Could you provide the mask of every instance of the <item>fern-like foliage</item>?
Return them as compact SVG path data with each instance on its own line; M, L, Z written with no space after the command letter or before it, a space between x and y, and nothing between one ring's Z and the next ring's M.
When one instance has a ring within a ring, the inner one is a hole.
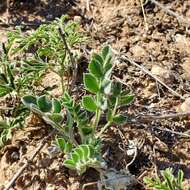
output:
M161 170L162 179L158 177L154 179L155 178L146 177L145 176L144 181L147 185L149 187L153 188L155 190L190 190L190 185L188 189L184 189L183 184L184 174L182 170L179 170L177 175L176 178L173 174L173 170L172 168L168 168L162 171Z

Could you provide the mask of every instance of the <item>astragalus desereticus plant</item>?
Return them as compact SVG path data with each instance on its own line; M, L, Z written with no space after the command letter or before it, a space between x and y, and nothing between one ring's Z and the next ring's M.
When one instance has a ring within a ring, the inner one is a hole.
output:
M70 169L76 170L78 174L82 174L90 167L99 171L102 179L101 184L110 189L122 189L126 186L129 187L134 179L129 173L120 173L114 170L109 170L105 161L102 156L102 136L107 129L114 124L119 125L123 124L127 121L127 117L123 115L119 112L119 107L130 104L133 100L134 96L122 90L122 85L119 83L112 80L111 76L113 68L113 62L111 49L109 46L105 46L99 54L94 54L88 66L89 73L85 73L83 76L84 85L87 95L83 96L81 101L79 102L74 101L70 95L66 92L58 99L54 98L50 99L44 95L39 97L29 95L22 97L22 102L32 111L38 114L49 124L58 130L58 134L55 142L59 149L65 153L65 160L63 164ZM103 126L99 123L103 115L106 115L106 121ZM111 179L115 177L116 181Z

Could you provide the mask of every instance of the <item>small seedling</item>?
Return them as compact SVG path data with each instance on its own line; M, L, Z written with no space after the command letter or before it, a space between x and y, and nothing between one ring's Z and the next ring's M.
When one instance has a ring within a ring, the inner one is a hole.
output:
M6 142L12 138L12 130L18 127L22 126L22 124L24 120L26 112L23 112L21 113L14 118L1 118L0 116L0 148L4 146Z
M166 168L168 169L161 171L162 179L158 177L153 179L149 177L145 177L144 180L144 181L147 185L149 187L153 188L155 190L190 190L190 185L188 189L184 189L183 184L183 182L184 174L182 170L179 170L177 175L176 178L173 174L173 169L171 168Z
M5 145L3 144L10 139L11 139L12 136L11 133L12 126L11 125L8 121L1 120L0 123L0 148Z

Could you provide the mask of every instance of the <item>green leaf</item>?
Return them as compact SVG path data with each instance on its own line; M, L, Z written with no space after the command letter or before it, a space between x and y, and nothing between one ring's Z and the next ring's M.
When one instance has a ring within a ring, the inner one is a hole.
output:
M75 164L81 160L81 155L77 153L76 152L76 148L75 151L71 154L71 158Z
M83 145L81 145L77 148L76 148L73 154L74 154L74 153L78 155L80 160L82 161L84 158L84 153L82 147L81 146Z
M92 74L96 77L99 78L103 77L103 68L101 64L97 61L96 60L92 60L89 65L88 67L91 74Z
M72 149L72 144L70 143L66 143L64 139L65 138L56 138L56 144L59 148L59 149L65 153L66 155L66 153L70 153Z
M15 89L14 80L13 74L11 69L9 65L7 65L7 70L8 76L10 81L11 87Z
M102 83L101 90L107 95L109 95L111 93L112 81L110 80L105 79Z
M73 125L73 119L71 114L67 109L67 119L65 129L65 133L68 135L70 135Z
M182 170L179 170L177 177L177 185L178 183L179 187L182 187L183 177L184 179L184 174Z
M53 112L56 113L60 113L61 111L61 104L57 99L53 98L52 102L53 108Z
M99 85L97 79L91 74L84 74L84 83L85 87L88 91L92 93L96 93L99 92Z
M86 111L80 111L82 112L78 113L78 118L81 120L86 120L87 119L87 115Z
M84 135L86 136L92 133L93 131L91 127L84 127L81 129L83 134Z
M108 102L107 98L103 98L99 104L98 106L103 110L105 111L108 107Z
M65 92L63 98L63 103L64 107L66 107L69 111L73 111L74 102L71 97L68 93L69 92Z
M52 113L47 113L46 116L54 122L57 123L61 123L63 120L64 119L62 115L58 113L54 113L50 114Z
M118 97L121 93L122 89L122 84L119 82L114 82L112 85L112 92L114 97Z
M82 145L81 144L80 149L83 153L83 160L84 162L88 160L89 159L91 155L90 154L91 150L90 152L90 147L87 145Z
M10 93L10 91L11 93L13 89L7 86L1 85L0 86L0 97L2 97Z
M70 153L72 151L72 147L73 147L71 143L66 143L64 152L66 153Z
M43 56L49 56L53 53L52 52L50 48L40 48L40 50L39 48L37 52L40 57Z
M72 101L72 99L70 95L67 93L69 92L65 92L63 98L64 101L68 102Z
M70 159L64 162L64 165L67 167L77 170L78 174L81 174L85 172L88 167L92 167L97 168L97 167L99 168L101 164L101 162L96 159L94 151L95 151L94 147L91 146L87 144L83 144L81 145L80 145L76 148L73 151L70 155Z
M37 100L37 104L38 106L42 112L50 112L52 108L52 102L48 100L46 96L44 95L42 96L40 96Z
M37 105L37 98L35 96L29 95L27 95L23 97L22 98L21 100L24 105L28 107L29 106L32 104Z
M93 58L93 60L95 60L101 64L102 66L104 62L104 61L102 57L98 54L94 53Z
M111 50L110 46L105 46L102 50L102 56L105 60L107 57L108 56L111 54Z
M65 160L63 164L64 164L64 166L68 167L70 169L75 169L76 168L76 164L73 160L69 159L67 160Z
M120 114L117 115L113 117L113 121L115 124L122 125L126 123L127 121L127 117L124 116Z
M66 143L64 139L62 138L56 138L56 142L57 146L61 149L60 150L64 152Z
M107 61L106 65L104 67L104 76L106 79L110 79L113 67L114 66L110 63L111 59L108 61Z
M80 104L79 104L75 106L75 111L77 115L80 113L80 107L81 109Z
M0 120L0 132L4 129L6 129L10 128L10 127L9 123L5 120Z
M110 109L114 107L116 102L116 97L112 96L110 96L108 100L108 105Z
M0 84L8 84L8 81L5 74L4 73L0 73Z
M82 104L85 109L92 112L95 112L97 108L97 106L93 97L91 96L84 96L82 99Z
M113 113L111 109L109 109L106 116L107 121L112 122L113 122Z
M119 105L122 106L129 105L134 99L134 95L127 95L119 97Z

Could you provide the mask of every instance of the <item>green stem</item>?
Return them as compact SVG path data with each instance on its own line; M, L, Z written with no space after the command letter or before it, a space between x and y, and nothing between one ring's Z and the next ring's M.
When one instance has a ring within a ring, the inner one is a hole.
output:
M62 91L62 95L64 95L65 91L64 81L63 76L60 76L61 80L61 85Z
M96 138L102 137L101 136L107 129L112 123L112 121L108 121L106 124L100 131L97 135ZM116 113L116 112L118 104L118 98L116 98L116 100L114 108L112 114L112 118Z
M100 119L101 114L101 110L98 108L96 111L95 119L94 124L94 129L95 131L97 127Z
M99 122L101 114L101 109L99 108L96 109L95 119L93 124L94 132L95 132ZM100 93L97 94L96 102L99 103L100 101Z

